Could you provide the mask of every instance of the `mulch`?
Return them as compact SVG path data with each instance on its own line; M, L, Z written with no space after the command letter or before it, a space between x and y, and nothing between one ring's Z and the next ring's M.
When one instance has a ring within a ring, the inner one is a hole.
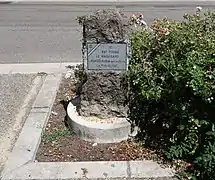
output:
M137 160L153 160L158 162L164 164L164 158L153 150L145 147L133 139L132 139L118 143L104 144L98 144L84 141L79 138L74 134L66 128L65 121L66 113L65 108L62 103L75 96L75 86L73 82L70 78L63 78L60 86L53 106L51 115L50 116L42 138L41 143L37 152L36 161L43 162L66 162L89 161L114 161ZM177 167L183 167L187 164L179 162L179 164L175 163ZM167 162L168 166L173 163Z

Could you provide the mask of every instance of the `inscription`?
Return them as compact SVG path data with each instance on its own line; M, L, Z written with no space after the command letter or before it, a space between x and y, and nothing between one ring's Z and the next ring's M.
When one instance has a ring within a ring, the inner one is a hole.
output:
M128 69L127 68L127 44L118 44L120 43L114 44L94 44L90 43L87 47L88 56L87 59L87 69L90 70L120 70L120 71Z

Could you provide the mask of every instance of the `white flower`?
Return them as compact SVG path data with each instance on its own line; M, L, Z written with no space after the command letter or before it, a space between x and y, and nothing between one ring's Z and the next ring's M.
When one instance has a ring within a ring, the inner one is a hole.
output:
M136 21L137 19L136 15L134 13L131 18L133 20L131 21Z
M135 27L137 27L137 25L142 26L145 28L148 28L147 24L144 20L144 15L143 14L139 14L137 15L133 14L131 17L131 20Z
M131 18L132 22L135 23L137 22L137 17L134 13Z
M139 23L141 26L147 26L146 22L144 20L140 20Z
M196 8L197 9L195 10L200 12L202 9L202 7L201 6L197 6Z
M196 14L199 15L202 10L202 7L201 6L197 6L196 9Z
M143 14L139 14L139 15L138 19L141 20L145 19L144 18Z
M137 19L136 15L134 13L132 16L132 19Z
M73 72L74 71L70 70L66 72L65 77L67 79L71 78L73 74Z

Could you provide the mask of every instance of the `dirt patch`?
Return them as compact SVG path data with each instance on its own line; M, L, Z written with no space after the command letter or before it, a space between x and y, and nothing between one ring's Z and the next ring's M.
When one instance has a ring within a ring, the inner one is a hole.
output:
M62 104L62 100L69 99L75 95L75 88L74 84L71 79L67 79L63 78L59 89L52 109L52 113L49 118L47 126L43 135L41 143L39 149L37 153L36 160L42 162L64 162L87 161L113 161L136 160L153 160L164 163L164 159L153 151L149 149L144 147L139 143L133 140L124 141L120 143L104 144L99 144L87 142L80 139L70 131L66 128L64 119L66 115L65 107Z

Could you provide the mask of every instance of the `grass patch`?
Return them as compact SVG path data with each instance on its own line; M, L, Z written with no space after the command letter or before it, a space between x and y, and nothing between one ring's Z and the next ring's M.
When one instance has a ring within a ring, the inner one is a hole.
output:
M51 131L48 133L44 135L42 139L43 143L47 143L55 141L62 137L67 137L72 134L70 130L67 128L62 128L64 129L59 129Z

